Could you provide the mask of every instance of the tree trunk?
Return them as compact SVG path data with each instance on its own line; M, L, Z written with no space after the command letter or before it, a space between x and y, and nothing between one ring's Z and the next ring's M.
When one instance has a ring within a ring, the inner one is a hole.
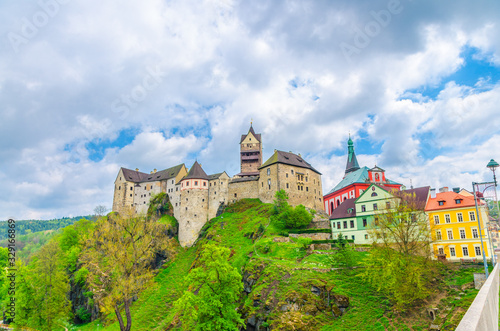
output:
M115 313L117 317L120 327L120 329L121 331L125 331L126 330L124 325L123 322L118 305L117 303L115 306Z
M124 301L124 305L127 321L127 325L125 331L129 331L131 330L132 320L130 310L130 299Z

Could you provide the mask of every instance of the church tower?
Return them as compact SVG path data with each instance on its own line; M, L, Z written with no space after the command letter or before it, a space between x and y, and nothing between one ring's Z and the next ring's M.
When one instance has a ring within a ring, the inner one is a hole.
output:
M360 169L354 150L353 142L349 134L348 147L348 155L345 173L346 175L349 173L357 170Z
M235 176L241 177L256 176L260 175L258 169L262 164L262 147L261 134L256 134L251 123L251 125L247 134L241 136L240 145L240 156L241 172Z

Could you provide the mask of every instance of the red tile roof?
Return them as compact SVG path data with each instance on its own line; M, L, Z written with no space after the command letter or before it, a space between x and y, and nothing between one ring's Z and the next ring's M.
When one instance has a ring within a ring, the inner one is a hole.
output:
M442 193L437 193L435 198L429 198L426 207L426 211L439 210L443 210L455 208L471 207L475 207L474 196L469 196L463 195L453 192L444 192ZM439 201L444 201L444 205L439 205ZM478 201L478 205L485 204L481 201ZM455 201L460 199L461 203L457 204Z

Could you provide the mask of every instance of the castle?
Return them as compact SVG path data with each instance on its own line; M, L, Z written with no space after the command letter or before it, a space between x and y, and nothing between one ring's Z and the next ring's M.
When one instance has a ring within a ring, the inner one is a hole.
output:
M211 175L207 175L197 160L189 170L182 164L160 171L155 169L148 174L139 171L139 169L132 170L121 167L115 181L113 205L113 211L120 212L131 208L137 213L146 213L151 197L161 192L167 193L174 209L174 217L179 221L179 241L182 246L190 246L195 242L202 227L210 219L216 216L219 209L229 203L246 198L257 198L266 203L272 203L276 191L285 190L289 197L288 203L293 206L301 204L309 208L317 210L324 210L321 177L321 173L315 169L298 154L276 150L270 158L262 164L262 139L261 134L256 134L251 124L247 134L241 135L240 146L240 172L231 178L225 171Z

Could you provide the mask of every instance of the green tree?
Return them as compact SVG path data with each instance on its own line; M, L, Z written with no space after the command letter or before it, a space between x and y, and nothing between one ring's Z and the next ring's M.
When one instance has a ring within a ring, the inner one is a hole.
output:
M191 270L186 280L189 285L188 290L184 292L183 296L175 302L175 308L180 315L183 329L188 330L236 330L243 325L243 321L236 309L239 295L243 288L242 277L237 270L229 264L230 253L230 249L211 244L207 244L203 249L197 262L197 267Z
M149 285L154 275L151 265L158 251L168 255L172 255L175 240L167 238L165 225L148 218L133 215L132 210L124 216L117 213L111 213L106 217L101 218L96 225L94 231L85 239L85 247L80 258L84 267L88 270L87 283L93 294L93 299L99 306L102 312L108 314L114 312L118 320L121 330L131 331L132 321L130 308L133 298L139 295L141 291ZM126 324L121 314L123 308L126 318Z
M280 214L288 210L289 210L290 207L287 201L289 198L285 190L281 189L283 190L278 191L275 193L274 206L274 210L275 214Z
M28 326L42 330L53 330L59 328L61 322L67 320L69 316L71 305L67 297L69 289L68 278L65 269L64 258L58 243L53 239L39 250L28 267L18 263L16 297L16 313L15 324L21 326Z
M397 309L404 311L418 301L427 297L430 292L431 280L435 270L434 265L430 259L430 248L431 238L426 215L424 211L425 202L417 199L415 195L400 192L396 192L390 209L382 211L377 215L378 222L372 226L369 232L373 242L370 252L366 260L366 266L364 274L365 279L373 285L379 291L391 299Z
M332 266L337 267L351 268L357 265L358 259L357 261L357 256L355 248L349 244L349 243L344 237L342 233L339 233L337 237L337 241L335 244L336 249L330 259Z
M275 215L274 217L274 221L279 227L284 228L290 228L290 229L306 227L312 221L313 215L305 209L304 205L299 205L294 208L289 205L287 201L288 197L286 191L280 190L275 193L274 208Z

